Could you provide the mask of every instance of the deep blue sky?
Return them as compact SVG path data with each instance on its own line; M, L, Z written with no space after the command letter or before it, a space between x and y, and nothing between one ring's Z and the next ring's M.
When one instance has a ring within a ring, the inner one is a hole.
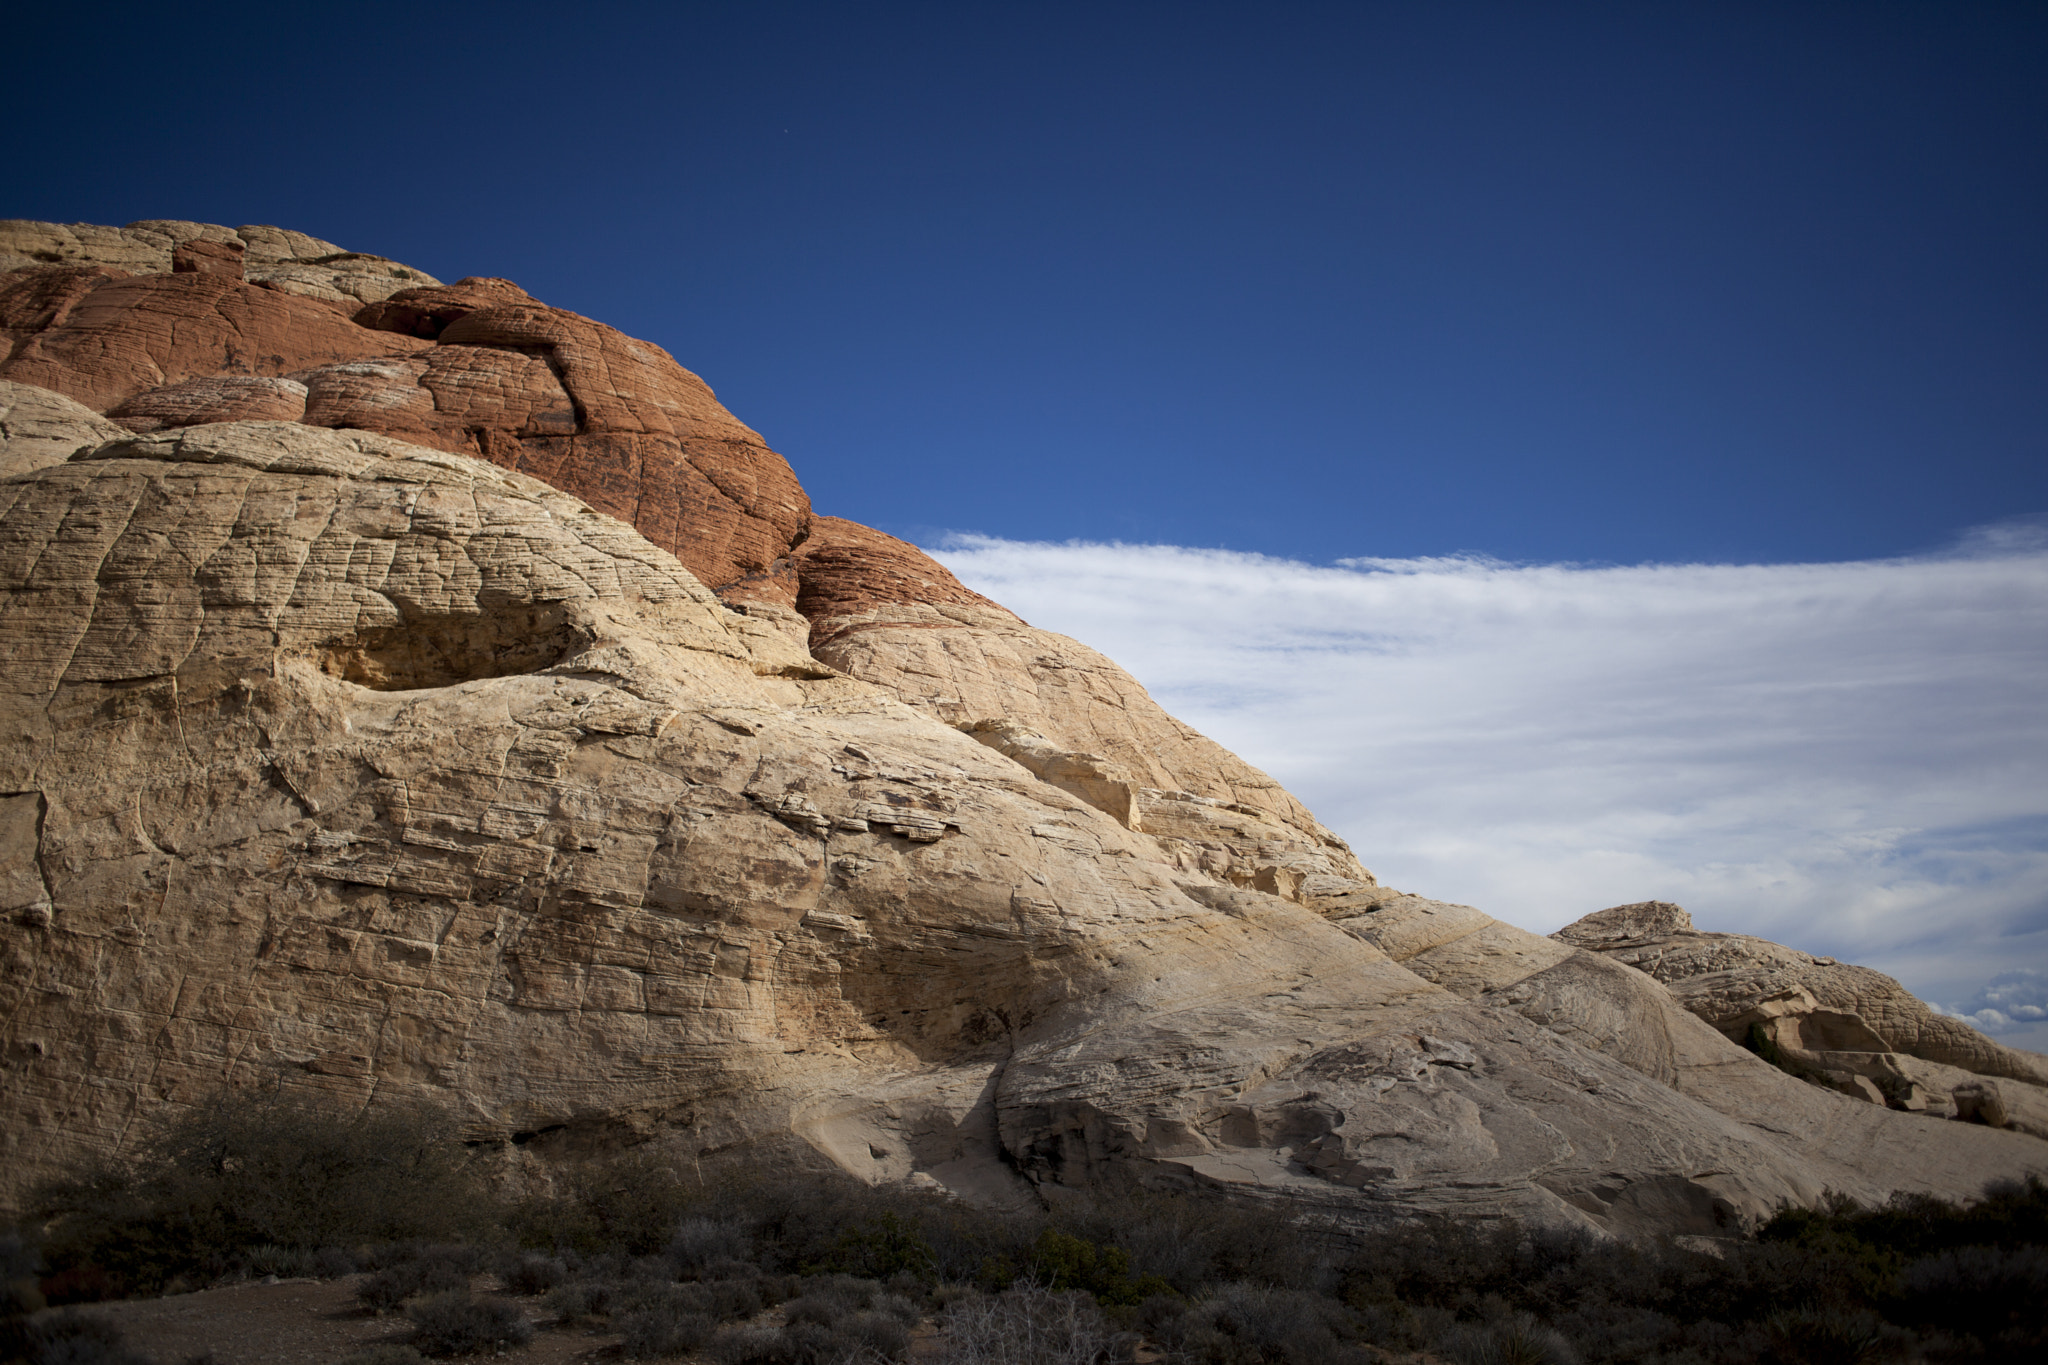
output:
M359 5L256 14L134 5L50 7L12 22L4 216L111 222L158 216L288 225L449 277L489 273L668 347L790 458L820 507L919 539L956 529L1024 539L1112 538L1253 550L1306 559L1477 551L1520 560L1844 560L1937 547L1968 526L2048 508L2048 5L1949 4L1045 4Z

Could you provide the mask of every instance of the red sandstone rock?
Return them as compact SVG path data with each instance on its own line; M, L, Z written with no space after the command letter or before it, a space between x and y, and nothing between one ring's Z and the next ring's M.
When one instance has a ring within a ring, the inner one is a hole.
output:
M106 281L132 278L128 271L106 266L22 268L0 276L0 333L5 335L8 352L20 342L63 322L82 299Z
M403 291L356 312L358 324L440 343L412 360L346 364L297 375L311 390L306 418L310 424L359 427L442 449L471 453L542 479L631 524L716 589L764 574L806 534L811 521L809 500L785 461L719 404L709 388L665 351L580 315L538 303L508 280L469 277L452 285Z
M477 309L502 304L533 302L529 294L511 281L494 277L467 277L453 284L403 290L386 299L367 304L353 315L357 323L365 327L435 340L449 323Z
M52 389L103 412L147 390L217 375L278 376L315 365L418 351L428 343L358 327L334 307L318 301L196 272L104 280L81 297L49 327L18 342L0 369L0 377Z
M214 275L237 281L243 281L246 248L240 241L215 241L199 239L178 244L172 251L172 273L198 273Z
M992 609L1023 622L998 604L967 588L948 570L913 545L863 525L838 517L815 517L811 535L793 556L801 582L796 608L813 623L813 647L820 648L847 631L863 629L863 624L849 620L883 607L919 604L933 606L952 604Z
M111 409L106 415L134 432L149 432L167 428L237 421L300 421L306 408L307 386L289 379L246 376L212 376L144 392Z
M129 278L109 267L55 267L0 276L0 320L14 344L0 377L53 389L140 430L260 417L367 430L435 448L471 454L534 475L635 526L713 587L773 578L761 600L787 607L794 598L794 574L784 561L811 526L810 502L789 466L666 351L582 316L541 304L508 280L478 277L395 293L357 308L348 319L327 303L238 282L226 275L242 247L225 228L197 236L198 225L159 225L196 233L172 251L173 273Z

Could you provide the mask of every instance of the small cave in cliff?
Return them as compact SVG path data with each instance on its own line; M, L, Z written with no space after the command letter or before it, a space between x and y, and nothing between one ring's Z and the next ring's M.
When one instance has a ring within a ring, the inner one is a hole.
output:
M402 625L366 629L324 644L316 655L322 672L379 691L405 691L448 687L466 682L533 672L552 665L588 641L562 603L519 603L472 613L412 616Z

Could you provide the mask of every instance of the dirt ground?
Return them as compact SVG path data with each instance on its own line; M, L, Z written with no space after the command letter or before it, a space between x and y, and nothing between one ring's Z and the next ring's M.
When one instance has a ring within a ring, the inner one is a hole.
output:
M210 1353L218 1365L331 1365L350 1354L380 1343L404 1344L412 1325L398 1315L374 1316L359 1305L354 1294L362 1275L343 1279L253 1282L154 1299L135 1299L90 1305L88 1310L110 1318L123 1329L131 1346L163 1365L179 1365L193 1357ZM516 1300L537 1326L533 1342L492 1358L508 1365L563 1365L591 1358L620 1359L619 1337L611 1332L559 1328L541 1321L535 1300Z
M306 1279L244 1283L158 1298L104 1302L85 1306L86 1310L108 1317L124 1331L130 1346L161 1365L180 1365L209 1354L217 1365L334 1365L345 1357L378 1344L405 1344L413 1328L402 1315L375 1315L359 1305L355 1292L364 1275L326 1281ZM600 1328L560 1328L541 1315L537 1299L512 1298L537 1328L531 1343L489 1357L493 1365L623 1365L625 1358L619 1334ZM929 1321L913 1331L911 1362L929 1362L944 1354L944 1339ZM1442 1365L1432 1355L1383 1357L1420 1365ZM496 1293L500 1287L491 1277L478 1277L473 1286L478 1293ZM1137 1365L1157 1361L1158 1352L1140 1346ZM780 1309L772 1309L756 1321L780 1323ZM695 1353L672 1364L685 1365L704 1359Z

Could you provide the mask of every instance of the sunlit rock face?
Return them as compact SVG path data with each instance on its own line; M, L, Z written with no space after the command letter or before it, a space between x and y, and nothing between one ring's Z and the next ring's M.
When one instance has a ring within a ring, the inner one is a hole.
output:
M423 1097L453 1104L472 1140L513 1144L537 1168L566 1151L651 1142L693 1161L771 1153L993 1201L1060 1200L1109 1182L1239 1191L1356 1224L1429 1210L1522 1216L1624 1232L1726 1232L1786 1201L1924 1188L1955 1196L2045 1162L2048 1146L2020 1131L1904 1113L1795 1079L1738 1046L1643 969L1384 886L1271 779L1164 714L1114 663L976 597L908 545L826 517L759 533L781 551L712 591L696 565L734 566L733 510L761 489L613 517L586 495L587 465L522 472L507 461L306 418L326 381L308 380L304 413L193 424L206 392L110 401L129 425L25 382L0 388L0 603L8 649L0 659L0 1133L8 1198L65 1162L132 1144L146 1118L227 1085L282 1085L372 1106ZM374 319L434 348L502 288L477 284L386 297ZM182 273L232 282L225 247ZM515 357L503 320L472 340Z
M1889 976L1745 935L1700 932L1681 906L1648 902L1597 911L1551 936L1638 969L1666 986L1684 1007L1734 1041L1770 1049L1794 1068L1855 1097L1903 1110L2011 1127L2048 1140L2048 1058L1998 1044L1957 1019L1938 1015Z

